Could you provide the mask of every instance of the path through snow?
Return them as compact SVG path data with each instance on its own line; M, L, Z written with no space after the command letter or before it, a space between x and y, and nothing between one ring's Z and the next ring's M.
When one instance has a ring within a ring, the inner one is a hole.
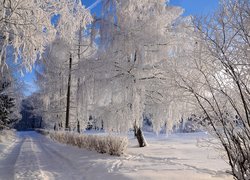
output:
M221 180L227 179L231 180L233 178L223 172L228 168L226 163L220 159L218 153L211 149L197 147L196 137L190 137L156 138L148 137L148 141L150 142L150 146L142 149L136 146L136 141L131 137L127 154L121 157L115 157L104 154L100 154L82 149L61 144L54 142L47 138L35 132L17 132L19 138L12 145L8 147L8 151L0 152L0 180L55 180L108 180L138 179L147 180L155 179L159 180L164 179L176 180L180 179L193 180Z
M1 156L0 157L0 180L12 180L16 179L25 180L51 180L55 179L62 180L79 180L118 179L127 179L122 174L110 173L108 170L109 163L114 160L115 157L111 157L107 155L98 154L94 152L89 151L53 142L45 137L35 132L21 132L17 141L14 143L12 148L9 148L9 152Z

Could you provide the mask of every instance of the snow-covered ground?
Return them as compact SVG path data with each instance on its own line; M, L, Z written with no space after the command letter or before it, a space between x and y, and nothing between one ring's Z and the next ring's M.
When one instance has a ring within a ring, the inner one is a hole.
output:
M219 149L215 149L215 140L204 133L182 133L180 134L174 134L167 137L165 135L157 136L153 136L149 134L146 134L147 140L150 146L142 149L136 148L136 140L131 140L132 144L128 149L128 160L125 161L120 171L125 173L127 170L127 175L136 179L168 179L172 180L179 179L191 180L222 179L234 179L224 172L229 169L229 165L221 158L223 155Z
M178 179L202 180L209 179L213 180L220 179L233 179L232 177L224 173L229 167L224 160L221 159L221 154L216 150L208 146L205 140L209 139L208 135L203 133L185 134L176 134L168 137L164 136L157 136L150 134L145 134L150 146L143 148L138 148L136 140L131 135L130 140L130 144L126 154L121 157L116 157L89 151L53 142L47 138L35 132L22 132L17 133L19 138L12 145L6 146L7 151L0 150L0 180L17 179L29 180L38 179L45 179L54 180L52 179L69 180L73 179L80 180L96 180L100 179L105 180L140 179L148 180L152 179L157 180L165 179L173 180Z
M13 147L16 140L15 131L13 130L2 130L4 131L0 131L0 158L4 156L4 155L9 152L12 147Z

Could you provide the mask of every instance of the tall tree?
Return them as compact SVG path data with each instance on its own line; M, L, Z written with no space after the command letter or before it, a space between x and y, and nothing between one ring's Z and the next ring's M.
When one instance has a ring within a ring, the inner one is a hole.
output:
M47 49L43 56L43 60L39 66L42 67L40 72L37 72L38 84L40 88L41 95L43 95L45 111L44 115L47 122L52 126L56 123L62 125L67 128L75 129L78 123L84 130L87 124L87 102L89 98L87 94L90 90L86 87L89 87L88 82L89 74L91 70L89 61L94 53L94 47L90 47L90 43L89 36L85 37L86 30L82 30L81 35L82 35L80 44L79 46L78 35L75 39L74 43L71 44L67 41L62 39L58 39L51 44Z
M15 103L15 99L9 95L8 94L8 89L11 85L9 81L5 80L2 78L1 77L0 86L0 130L4 129L4 128L8 127L10 128L12 126L14 122L18 120L15 116L11 116L14 111Z
M196 24L196 37L190 46L193 46L193 50L187 53L182 53L188 61L184 61L182 55L177 54L175 64L172 64L172 75L175 75L174 81L176 85L176 91L182 92L183 96L178 103L185 102L191 105L183 107L181 112L192 112L198 116L202 124L206 123L206 127L218 138L227 155L229 163L231 167L233 176L237 179L242 180L246 180L250 178L250 163L249 159L250 155L250 150L249 146L250 140L250 121L249 116L250 112L249 101L250 97L249 84L250 36L250 4L248 0L223 0L219 10L215 16L207 20L197 20Z
M168 60L168 54L165 53L174 45L170 44L175 40L174 29L178 25L177 21L182 12L182 9L174 7L167 6L165 1L145 1L147 0L133 1L128 0L124 1L104 1L105 5L102 19L100 33L101 37L100 56L100 60L102 60L103 64L95 76L97 85L95 85L96 92L95 96L96 100L96 106L103 109L101 117L104 121L104 128L120 131L126 131L133 126L137 136L139 144L142 147L146 145L141 129L143 118L142 116L147 107L148 113L154 113L153 123L158 124L155 130L159 131L161 126L166 122L166 113L168 98L166 91L164 91L166 78L162 72L161 65ZM159 108L148 108L156 105ZM163 111L153 111L160 108ZM162 114L157 116L158 113Z
M15 63L20 57L22 60L22 64L26 69L31 70L35 60L40 58L42 53L44 52L45 46L52 42L57 35L66 38L71 38L75 33L74 29L78 28L80 24L85 27L91 19L91 15L83 6L80 1L70 0L71 1L64 0L60 1L54 0L41 1L33 0L25 0L21 1L17 0L4 0L0 2L0 51L1 67L6 66L6 48L12 45L15 56ZM56 27L51 22L52 19L57 20Z

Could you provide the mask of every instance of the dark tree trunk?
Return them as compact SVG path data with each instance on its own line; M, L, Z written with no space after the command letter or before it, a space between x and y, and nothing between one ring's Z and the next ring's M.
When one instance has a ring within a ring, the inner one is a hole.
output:
M77 127L77 132L80 133L80 124L78 120Z
M138 128L136 124L136 122L134 122L134 136L137 137L137 134Z
M143 147L147 146L147 143L143 134L143 130L142 132L141 127L138 126L135 120L134 125L134 135L137 139L139 146L139 147Z
M136 137L138 141L139 145L139 147L143 147L147 146L147 143L143 134L143 132L140 127L137 127Z
M56 122L54 125L54 131L58 130L57 129Z
M68 82L67 97L66 112L66 116L65 129L68 129L69 127L69 123L70 107L70 99L71 83L71 77L72 61L72 54L70 54L69 65L69 69Z

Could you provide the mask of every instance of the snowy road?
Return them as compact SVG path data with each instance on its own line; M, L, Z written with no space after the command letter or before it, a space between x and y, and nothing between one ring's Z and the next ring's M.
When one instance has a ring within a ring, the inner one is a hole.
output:
M9 146L3 151L0 150L0 180L78 180L124 180L128 179L135 180L167 180L179 180L184 178L187 180L232 180L233 178L224 173L229 167L220 157L219 153L209 147L200 147L202 144L196 139L206 138L207 136L203 134L186 134L174 135L168 138L162 137L153 137L150 133L147 138L150 146L142 149L138 148L136 140L132 137L130 140L128 149L126 155L119 157L110 156L105 154L100 154L82 149L57 143L35 132L19 132L17 140L13 143L9 143Z
M71 180L78 179L76 180L109 179L128 179L120 175L118 176L117 174L108 172L108 165L105 159L106 155L100 155L96 153L52 142L45 137L35 132L21 132L18 139L9 150L8 153L5 153L0 156L0 180L12 180L16 179L25 180L43 180L50 179Z

